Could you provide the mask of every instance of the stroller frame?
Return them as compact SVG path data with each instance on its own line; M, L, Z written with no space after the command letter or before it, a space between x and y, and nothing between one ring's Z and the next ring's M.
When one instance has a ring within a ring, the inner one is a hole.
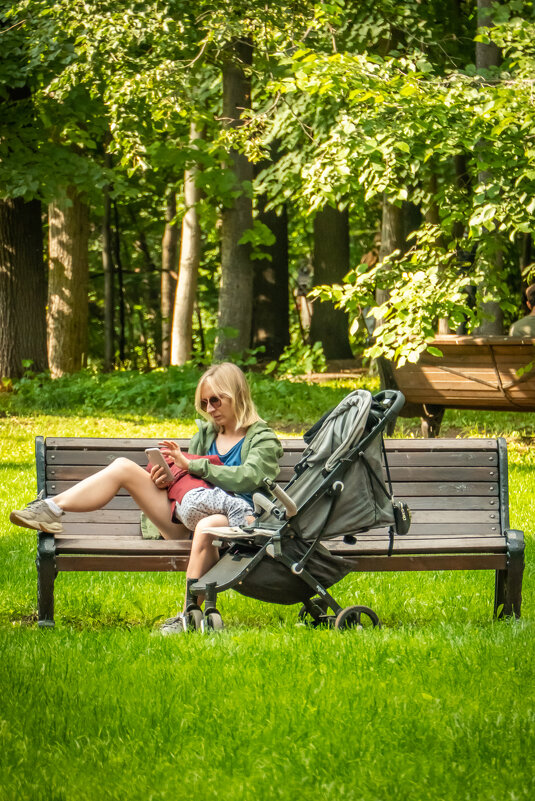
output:
M365 450L377 436L382 436L385 429L398 415L404 403L404 396L398 391L386 390L376 394L373 399L385 408L383 416L357 445L350 449L330 471L322 470L323 480L313 493L297 508L288 496L289 508L293 504L291 516L282 515L280 528L276 530L257 528L253 525L231 533L224 533L212 528L215 537L213 545L221 546L225 541L230 545L223 558L199 579L188 579L187 584L184 623L185 628L198 628L203 631L223 628L223 622L217 606L218 594L237 585L267 556L279 562L314 590L317 595L304 601L298 618L311 626L328 625L338 629L380 625L378 617L370 608L362 606L342 607L305 566L321 541L322 534L334 509L334 502L323 527L311 542L305 553L296 561L282 551L282 544L285 539L299 538L299 517L325 495L338 497L344 489L343 478L348 467L358 459L366 461ZM197 601L199 595L205 595L205 609L203 614ZM285 506L285 492L278 489L277 496ZM267 488L273 490L274 482L265 479ZM290 488L298 476L297 472L286 487ZM249 545L252 553L243 550L244 545ZM350 542L354 541L352 534L345 540Z

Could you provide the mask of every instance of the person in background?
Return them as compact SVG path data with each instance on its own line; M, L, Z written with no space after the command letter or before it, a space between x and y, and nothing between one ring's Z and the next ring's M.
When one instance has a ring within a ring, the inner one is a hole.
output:
M535 338L535 284L531 284L526 290L526 303L529 310L530 310L529 314L512 324L509 332L509 336L518 337Z

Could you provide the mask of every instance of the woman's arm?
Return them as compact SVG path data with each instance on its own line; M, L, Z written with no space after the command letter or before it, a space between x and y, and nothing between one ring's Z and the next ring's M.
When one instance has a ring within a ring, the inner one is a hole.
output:
M201 458L189 463L188 469L191 474L201 477L210 483L229 492L253 492L261 486L265 477L275 479L279 472L279 460L282 454L282 447L275 435L269 428L255 436L251 442L243 462L238 466L228 466L212 464L205 458Z

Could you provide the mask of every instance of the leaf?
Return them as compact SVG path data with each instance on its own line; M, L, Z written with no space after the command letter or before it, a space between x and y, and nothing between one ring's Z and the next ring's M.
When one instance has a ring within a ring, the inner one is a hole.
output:
M359 319L357 316L352 322L350 326L349 333L354 336L357 332L359 328Z

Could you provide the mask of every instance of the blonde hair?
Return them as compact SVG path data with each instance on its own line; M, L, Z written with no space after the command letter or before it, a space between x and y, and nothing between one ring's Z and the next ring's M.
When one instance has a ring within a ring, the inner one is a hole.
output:
M261 419L252 400L250 389L244 374L241 369L234 364L229 362L213 365L203 374L198 383L195 395L195 407L206 419L213 422L211 416L201 409L201 397L203 385L208 382L215 393L230 399L232 408L235 415L237 428L246 428Z

